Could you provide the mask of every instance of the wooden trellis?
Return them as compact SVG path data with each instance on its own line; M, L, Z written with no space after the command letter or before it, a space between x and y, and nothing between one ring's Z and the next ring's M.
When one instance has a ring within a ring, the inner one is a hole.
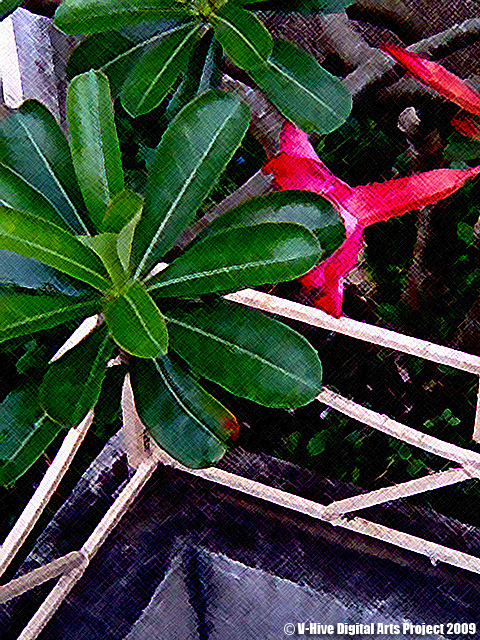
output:
M346 514L371 506L414 495L480 476L480 454L430 436L364 407L325 388L320 393L317 400L361 422L409 444L457 463L458 467L404 483L324 505L214 467L196 470L183 467L150 440L145 448L144 429L135 411L128 375L125 381L122 400L125 442L130 466L136 470L133 476L82 547L0 587L0 602L4 602L56 577L57 583L20 635L19 640L32 640L37 637L75 584L82 576L97 551L125 513L159 464L168 465L187 473L303 514L426 556L434 563L443 562L480 574L480 558L390 528L356 516L345 518ZM335 319L319 310L253 290L246 290L225 296L228 300L280 316L347 335L368 342L472 373L480 379L480 357L475 356L368 324L345 318ZM91 412L79 426L68 433L49 470L0 550L0 575L3 573L25 540L67 469L92 421ZM475 417L473 439L480 440L480 392ZM82 326L84 335L96 324L92 318ZM81 337L76 331L76 340L68 343L69 348Z

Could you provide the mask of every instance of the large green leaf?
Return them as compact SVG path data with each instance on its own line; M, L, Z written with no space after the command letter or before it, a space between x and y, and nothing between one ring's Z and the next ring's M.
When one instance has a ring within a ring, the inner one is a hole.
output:
M20 212L5 206L0 206L0 248L35 259L84 282L102 291L107 289L109 285L105 269L96 254L82 244L75 236L51 223L26 213Z
M208 30L206 34L196 43L191 52L188 63L181 82L171 99L166 110L166 116L168 120L172 120L186 104L200 94L212 89L220 88L222 77L221 65L223 60L223 50L219 43L213 39L213 30Z
M145 54L138 64L134 66L123 87L121 94L122 104L128 113L134 117L149 112L159 105L168 93L179 74L185 69L189 56L194 44L204 27L202 23L192 22L172 31L169 35L165 35L157 46Z
M2 20L13 12L17 8L22 4L22 0L0 0L0 20Z
M142 358L158 357L167 353L168 335L164 318L155 303L139 282L133 282L124 292L121 296L116 297L106 303L103 312L112 336L119 346L129 353Z
M143 198L138 194L126 189L116 195L109 203L102 221L100 231L105 232L119 233L133 218L140 215L143 207Z
M155 361L134 361L131 372L131 378L136 407L141 420L157 444L185 466L197 468L211 466L222 457L226 450L224 442L237 435L238 424L234 416L222 405L202 388L199 383L176 363L165 356Z
M36 189L21 176L4 164L0 163L0 202L5 205L18 210L27 212L44 219L49 220L66 229L70 228L43 194Z
M10 484L26 472L39 457L62 429L60 425L49 419L40 407L38 400L38 384L30 382L25 386L10 393L0 406L0 485L4 486Z
M37 290L41 290L52 293L52 292L63 293L72 296L93 292L90 287L36 260L8 251L0 250L0 285L14 285L18 287Z
M119 143L116 130L108 79L103 73L92 71L73 78L69 86L67 98L72 157L78 181L95 229L100 229L108 204L113 197L124 189L124 180Z
M126 34L127 29L105 33L94 34L82 40L72 52L69 58L67 66L67 78L70 80L77 75L87 72L91 69L102 70L109 78L112 95L117 95L135 64L140 60L143 55L159 43L166 36L174 30L183 27L178 21L170 21L163 23L153 22L130 26ZM155 25L153 33L145 26Z
M59 359L51 364L43 380L40 392L40 404L50 418L66 427L74 427L78 425L95 405L99 397L103 381L105 377L108 363L111 357L115 345L108 334L107 327L102 325Z
M128 275L123 265L118 252L118 234L114 233L102 233L95 236L85 236L81 238L82 242L99 256L107 271L117 291L121 291L128 279Z
M188 104L171 123L164 134L157 148L155 160L150 169L144 211L135 233L132 253L137 276L153 265L156 260L172 247L185 227L192 222L198 208L213 187L218 177L229 161L240 144L249 124L248 108L236 97L216 91L209 91Z
M16 337L31 334L37 331L48 329L68 321L78 318L84 318L97 312L100 304L89 296L70 296L58 293L50 294L43 294L21 291L12 291L9 287L0 291L0 342Z
M251 77L266 94L279 110L303 130L309 133L315 131L321 134L329 133L343 124L347 118L352 108L352 97L343 86L340 80L323 69L312 56L284 40L275 40L273 53L267 62L250 70Z
M340 215L330 203L322 197L314 193L293 190L291 191L277 192L254 198L237 207L228 211L213 221L199 236L200 240L233 227L240 227L267 222L293 222L306 227L312 231L319 241L323 252L321 259L325 258L338 248L344 240L346 235L343 220Z
M196 373L222 386L233 394L250 399L266 406L275 407L293 408L310 403L320 393L322 369L317 353L303 337L285 325L256 311L223 301L218 301L208 305L200 305L191 310L174 309L166 312L171 348L187 361Z
M123 26L149 20L160 20L172 17L181 17L189 15L188 7L179 0L122 0L64 0L57 10L54 18L55 24L58 28L67 33L78 34L113 30Z
M238 67L249 70L264 63L272 52L273 42L268 30L263 25L252 13L241 8L226 3L219 12L215 11L209 18L215 29L215 35L227 54Z
M214 291L232 291L262 284L282 282L296 278L313 268L320 258L321 250L318 242L311 232L298 224L266 222L261 224L229 229L221 232L194 245L158 275L148 282L148 290L156 296L179 297L194 297Z
M42 193L66 224L76 233L87 233L85 221L85 206L76 179L69 148L65 137L52 115L44 105L34 100L26 100L19 109L0 122L0 161L21 176L37 192Z

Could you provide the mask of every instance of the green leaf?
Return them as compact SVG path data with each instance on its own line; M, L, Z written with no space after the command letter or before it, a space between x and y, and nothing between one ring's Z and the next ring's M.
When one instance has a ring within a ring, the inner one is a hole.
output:
M99 258L72 234L49 222L33 216L4 206L0 206L0 249L4 249L35 259L84 282L102 291L108 288L109 282L106 278L106 272Z
M74 78L68 89L67 98L72 157L78 181L95 229L100 229L108 204L113 197L124 189L124 180L119 143L116 130L108 79L102 72L91 71Z
M106 321L112 336L116 343L127 352L142 358L151 358L166 354L168 343L168 335L164 318L155 303L139 282L133 282L122 295L107 302L103 310Z
M171 20L163 23L154 22L134 25L129 28L129 33L125 33L125 29L120 32L114 31L106 33L94 34L82 40L72 52L68 60L66 73L69 80L78 75L93 69L103 71L109 79L112 96L117 96L130 72L144 54L160 43L162 39L175 30L184 26L177 21ZM152 34L146 27L155 24L155 29Z
M238 424L234 416L221 404L201 387L199 383L176 363L165 356L156 361L144 362L134 361L131 374L132 386L137 410L141 420L157 444L185 466L196 468L211 466L223 456L226 450L224 442L238 434Z
M303 337L285 325L256 311L222 301L218 301L207 306L199 306L190 311L178 309L166 311L171 346L192 368L198 374L218 384L234 394L270 407L294 408L308 404L317 396L321 389L321 365L316 352Z
M249 70L264 63L273 51L273 41L267 29L250 11L227 4L222 7L220 11L212 13L209 19L215 29L215 36L225 50L227 54L238 67Z
M86 236L79 238L83 243L98 255L105 267L116 289L120 291L128 279L128 275L120 259L117 246L118 240L118 234L112 233L102 233L95 236Z
M122 104L128 113L133 117L147 113L159 105L167 95L179 74L185 69L192 48L204 27L202 23L195 22L187 24L165 36L155 48L145 54L139 63L135 65L122 88L121 97Z
M156 260L172 247L185 227L192 222L198 208L213 187L218 177L229 161L240 144L249 124L249 111L236 97L216 91L209 91L188 104L170 124L157 147L156 158L150 169L144 211L135 233L132 251L137 277L154 264Z
M272 54L267 62L250 70L251 77L285 116L307 133L315 131L321 134L331 133L345 122L352 108L352 97L343 86L340 80L323 69L312 56L284 40L275 40Z
M34 100L26 100L19 109L0 122L0 161L18 174L36 191L43 194L58 214L74 233L87 233L85 206L76 179L69 148L64 135L54 118L44 105Z
M43 380L40 391L40 404L50 418L66 427L74 427L78 425L95 405L99 397L103 381L105 377L108 363L113 353L114 345L105 326L101 326L65 354L61 358L50 365Z
M34 463L62 429L60 425L50 420L41 409L38 400L38 385L31 382L25 386L10 393L0 406L0 485L4 486L12 483L27 471Z
M321 454L325 449L327 445L329 438L329 430L322 430L314 435L309 441L307 445L307 450L310 455L315 456Z
M261 11L278 11L284 13L299 13L306 14L325 13L329 14L342 12L347 7L354 3L356 0L296 0L293 2L290 0L250 0L247 2L242 2L242 4L257 4L262 1Z
M49 329L65 322L78 318L84 318L97 312L99 304L90 296L70 296L56 293L40 295L32 292L4 290L0 290L0 343L18 336L29 335L37 331Z
M209 30L195 45L191 51L188 63L181 82L171 99L166 110L166 116L169 121L173 119L185 105L197 96L211 89L216 89L220 87L222 76L222 72L220 66L223 60L223 52L221 46L213 38L213 30Z
M469 139L456 132L450 136L444 151L444 155L447 162L469 162L480 158L480 140Z
M160 20L175 17L188 16L189 12L183 3L178 0L129 0L127 4L124 0L64 0L55 13L54 21L56 26L65 33L78 34L113 30L123 26L149 20Z
M106 232L119 233L123 228L127 224L134 218L141 213L143 206L143 198L138 194L129 190L125 189L113 198L108 205L105 215L100 226L100 232Z
M22 0L0 0L0 20L2 20L12 13L17 8L22 4Z
M321 259L325 258L333 253L342 243L346 236L345 228L342 217L329 202L317 194L307 192L290 190L292 191L277 192L254 198L228 211L213 221L202 233L198 238L203 239L212 235L233 227L240 227L267 222L291 222L299 224L311 230L319 240L323 253Z
M180 297L194 297L214 291L233 291L262 284L282 282L296 278L313 268L320 258L321 250L317 240L309 230L296 224L288 223L266 223L238 228L233 228L219 233L196 244L148 283L148 292L154 292L155 296Z

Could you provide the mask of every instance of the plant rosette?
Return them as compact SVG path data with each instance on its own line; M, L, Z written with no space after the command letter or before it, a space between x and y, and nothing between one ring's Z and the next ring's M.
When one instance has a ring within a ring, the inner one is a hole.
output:
M98 313L103 320L94 331L57 360L43 366L41 381L16 388L0 406L0 480L5 486L20 476L40 455L63 427L76 427L102 397L114 398L107 374L108 365L120 348L124 367L130 375L137 412L153 439L181 463L191 467L210 466L220 459L239 430L235 416L202 387L201 379L212 381L232 393L270 407L294 408L311 402L320 391L322 372L318 354L302 336L278 321L259 312L224 300L220 295L253 286L296 279L337 248L345 236L343 222L330 204L317 194L294 191L254 199L229 213L228 223L208 230L163 270L152 276L152 268L172 249L184 229L192 223L202 203L239 146L250 122L248 109L235 97L215 90L204 93L181 109L164 133L149 169L145 197L126 189L108 79L103 73L94 71L75 77L68 89L69 143L50 112L39 102L29 100L0 123L0 296L0 341L27 338L39 331L39 343L51 341L51 329Z

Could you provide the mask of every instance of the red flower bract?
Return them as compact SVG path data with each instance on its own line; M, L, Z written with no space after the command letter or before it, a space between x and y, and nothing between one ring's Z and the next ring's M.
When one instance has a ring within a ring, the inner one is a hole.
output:
M319 159L305 133L288 121L284 126L281 138L281 151L264 166L263 173L274 175L276 188L280 190L293 190L297 189L315 192L323 196L335 206L344 220L347 236L342 245L328 258L300 279L307 296L315 306L336 317L341 316L343 296L343 279L357 264L359 252L362 246L362 233L364 227L435 203L450 195L463 185L467 179L480 173L480 166L466 170L439 169L387 181L353 188L335 176Z

